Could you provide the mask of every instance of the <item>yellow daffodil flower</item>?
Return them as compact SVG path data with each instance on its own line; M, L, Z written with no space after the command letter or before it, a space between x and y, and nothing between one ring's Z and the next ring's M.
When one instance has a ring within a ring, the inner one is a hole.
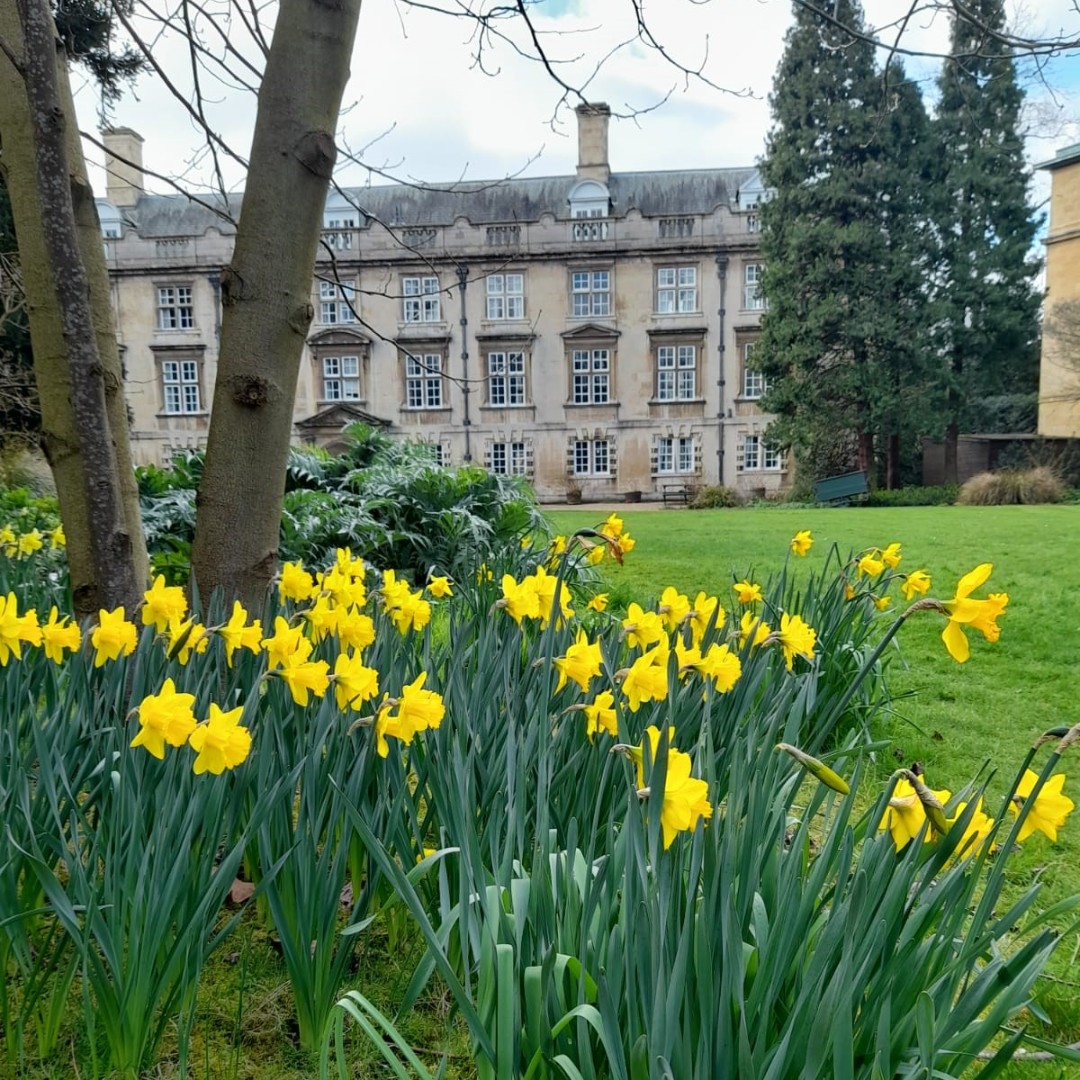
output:
M880 551L880 559L891 569L895 569L899 564L901 560L901 542L894 542L889 544L886 548Z
M863 555L857 562L857 568L859 576L876 577L885 571L885 562L879 557L881 552L875 551Z
M927 818L925 810L912 784L902 776L897 782L887 810L878 827L879 831L889 831L898 852L917 836ZM943 807L951 797L951 792L945 789L932 791ZM927 828L924 841L929 842L932 838L932 830Z
M62 525L59 525L49 533L50 550L56 550L66 547L66 535Z
M298 653L302 653L301 660L306 660L312 649L311 643L303 635L303 630L301 626L292 627L284 617L276 616L274 624L274 635L261 641L262 649L266 652L268 668L272 669L283 665L286 659Z
M315 582L311 574L304 569L301 562L286 562L281 569L279 585L279 596L282 602L288 600L303 601L312 597L315 591Z
M901 591L906 601L911 602L916 595L925 595L931 587L931 578L925 570L919 569L906 575L901 585Z
M374 624L371 617L354 607L347 610L339 620L338 629L338 638L342 648L361 651L374 642L375 638Z
M430 580L427 586L427 590L434 599L441 599L454 596L450 580L445 576L433 576Z
M791 540L790 545L792 553L800 557L805 557L811 548L813 543L812 535L810 530L800 530Z
M43 539L39 530L35 528L21 535L18 540L17 548L19 556L23 557L31 555L43 547Z
M110 612L99 610L99 622L91 634L90 642L95 651L94 668L103 666L107 660L117 660L121 655L128 656L135 650L137 642L136 626L126 620L124 607L120 606Z
M630 553L636 545L636 540L631 537L629 533L624 532L616 538L620 556Z
M601 729L613 737L617 737L617 726L616 711L614 707L614 694L609 691L602 691L592 703L583 707L587 722L586 733L591 742Z
M965 858L980 855L995 822L982 809L983 801L980 796L965 829L957 844L955 851L955 858ZM964 814L969 803L961 801L957 806L953 817L948 820L951 829Z
M310 693L317 698L323 697L329 685L329 663L324 660L309 661L300 650L284 657L280 668L274 671L285 681L296 704L302 707L307 707Z
M198 753L192 767L195 774L210 773L218 776L226 769L235 768L245 761L250 751L251 743L251 733L239 724L243 711L242 705L224 713L216 703L210 703L208 719L192 731L189 737L189 745Z
M813 661L816 642L816 631L806 623L800 616L784 613L781 618L781 624L776 636L782 648L787 670L792 672L794 656L800 656L808 661Z
M676 667L678 677L683 680L693 673L700 673L703 658L699 648L693 645L686 645L680 637L675 640L674 646L677 660Z
M532 587L536 592L541 629L547 629L554 610L557 614L556 625L561 626L564 620L573 617L574 612L570 605L571 596L569 590L564 582L559 582L557 577L548 573L542 566L538 566L529 580L533 583ZM558 601L556 604L556 589L558 589Z
M48 619L41 627L42 644L45 654L52 662L59 664L63 662L65 649L74 652L79 649L81 642L81 631L77 624L69 621L68 617L59 618L57 606L50 608ZM0 607L4 603L0 599Z
M668 586L662 593L657 611L669 631L680 625L689 614L691 609L689 598L678 592L674 587Z
M247 626L248 613L239 601L234 601L232 612L227 623L217 629L223 641L228 667L232 666L234 654L238 648L245 648L256 654L262 649L262 627L259 619Z
M554 665L560 674L555 693L561 691L569 679L575 681L586 694L591 678L600 675L602 659L600 642L589 643L587 635L583 629L579 629L575 642L568 647L565 655L554 659Z
M14 556L17 550L17 537L13 529L10 525L6 524L0 528L0 548L7 557Z
M378 673L376 669L365 666L359 653L350 654L343 652L336 657L333 678L336 702L342 711L348 709L359 710L364 703L377 697L379 692Z
M1057 830L1062 827L1076 804L1062 793L1066 774L1060 773L1049 778L1035 797L1017 837L1017 842L1022 842L1037 831L1041 832L1053 842L1057 841ZM1008 807L1013 814L1018 814L1019 810L1015 800L1026 800L1030 798L1039 778L1032 770L1026 769L1015 794L1014 801Z
M6 598L0 597L0 665L5 667L11 654L18 660L22 660L21 645L25 643L37 646L42 643L42 633L34 610L27 611L24 615L19 616L17 601L14 593L8 593Z
M740 622L740 633L738 643L741 651L749 638L753 647L762 645L772 633L770 626L752 612L747 610L742 616Z
M664 639L664 628L659 614L655 612L646 612L635 602L631 602L627 611L627 618L623 620L622 625L628 647L646 649Z
M144 601L141 611L142 624L146 626L154 626L156 632L163 633L172 622L182 622L187 611L187 602L183 588L166 586L164 575L158 575L154 578L151 588L144 593Z
M310 628L310 635L313 642L318 643L337 633L344 611L336 605L330 595L325 594L319 596L312 606L302 612L303 617Z
M554 537L549 545L549 555L554 558L564 554L567 546L567 539L565 535L559 534Z
M942 639L950 655L959 663L966 662L970 654L969 644L962 628L966 624L982 632L987 641L996 642L1001 634L996 621L1004 612L1009 600L1007 594L989 594L986 600L971 599L970 594L987 580L992 571L992 563L983 563L960 579L954 598L943 605L948 614L949 620L942 634Z
M645 652L623 673L622 690L627 699L631 712L637 712L642 704L656 700L662 700L668 694L668 663L669 649L665 638L649 651Z
M519 583L511 574L505 574L502 579L503 598L497 603L521 626L523 618L537 618L539 614L539 598L530 578Z
M679 750L670 741L668 745L663 798L660 814L664 848L669 848L679 832L692 831L699 821L711 819L713 809L708 800L708 786L706 781L690 776L692 763L689 755ZM656 753L660 740L660 731L654 726L649 726L645 733L651 745L652 755ZM639 787L643 788L641 770L639 765Z
M713 643L706 654L700 668L701 674L706 678L711 679L717 692L726 693L732 689L741 675L741 662L738 655L732 652L727 644Z
M197 725L193 714L194 694L177 693L173 680L169 678L165 681L159 694L146 696L136 709L141 728L129 745L133 747L143 747L157 759L164 759L166 743L174 747L182 747Z
M609 516L600 527L598 531L612 539L616 539L622 536L624 532L624 521L613 512Z
M588 602L587 607L591 610L600 613L604 612L607 608L609 597L608 593L597 593Z
M739 603L748 605L755 603L762 602L763 598L761 585L744 580L733 584L733 590Z
M726 613L716 596L708 596L703 591L699 591L688 614L687 619L694 644L700 646L706 631L715 614L715 630L719 630L724 624L726 620Z
M875 596L871 597L874 605L877 610L882 611L886 610L889 606L892 598L887 595L882 596Z
M386 737L391 736L408 745L418 732L438 728L445 714L445 707L442 697L436 692L425 689L426 673L422 673L413 682L404 688L400 698L395 700L384 700L377 715L375 725L378 755L385 758L389 750ZM391 711L396 706L397 712Z
M181 665L185 667L193 653L200 655L206 652L210 639L210 634L204 625L190 619L184 622L175 621L169 624L166 630L168 644L167 652L170 657L178 660Z

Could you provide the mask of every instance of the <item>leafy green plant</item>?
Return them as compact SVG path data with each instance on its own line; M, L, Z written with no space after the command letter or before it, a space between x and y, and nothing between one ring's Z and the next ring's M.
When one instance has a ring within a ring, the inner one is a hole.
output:
M701 509L730 508L742 505L743 500L739 493L729 488L722 486L709 486L699 490L689 504L690 509Z

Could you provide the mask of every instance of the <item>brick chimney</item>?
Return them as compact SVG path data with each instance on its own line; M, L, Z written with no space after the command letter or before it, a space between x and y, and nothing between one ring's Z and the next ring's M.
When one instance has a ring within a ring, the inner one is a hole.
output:
M130 207L136 204L140 195L144 193L144 182L142 148L143 138L129 127L103 129L101 134L106 150L105 166L107 179L107 200L117 207Z
M610 177L610 168L608 160L608 129L611 110L608 105L603 103L584 103L575 108L578 124L579 158L577 168L578 179L593 179L607 185Z

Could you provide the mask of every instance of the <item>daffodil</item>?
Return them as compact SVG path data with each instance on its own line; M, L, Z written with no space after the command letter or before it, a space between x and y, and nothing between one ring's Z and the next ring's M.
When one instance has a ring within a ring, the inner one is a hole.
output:
M77 624L69 621L67 616L59 618L57 606L52 606L47 620L40 628L44 652L48 659L58 664L62 663L65 648L73 653L79 649L81 642L81 631ZM0 606L4 601L0 600Z
M704 657L700 669L702 676L712 680L717 693L727 693L732 689L741 675L741 662L738 655L732 652L727 644L713 643Z
M664 628L659 614L655 612L646 612L635 602L631 602L627 611L627 615L622 624L628 647L646 649L664 639Z
M689 755L679 750L669 741L667 752L663 797L660 816L664 848L669 848L679 832L692 831L699 821L711 819L713 809L708 800L708 786L705 780L694 778L690 775L692 763ZM651 755L654 761L660 740L660 731L654 726L648 726L645 735L651 745ZM643 768L638 764L639 787L643 788Z
M792 553L800 557L805 557L811 548L813 543L812 535L810 530L800 530L791 540L790 545Z
M688 597L680 593L673 587L669 586L662 593L657 611L668 630L674 630L689 615L691 608L690 602Z
M920 569L911 572L905 576L901 586L901 591L905 599L910 602L917 595L925 595L931 587L931 578L925 570Z
M141 609L142 625L155 627L156 632L163 633L172 622L182 622L187 611L187 601L182 588L174 586L166 586L164 575L158 575L154 578L151 588L144 593L144 602Z
M889 831L898 852L917 836L927 819L926 811L911 782L902 776L896 783L886 812L878 827L879 831ZM931 792L944 807L951 797L950 791L943 789ZM927 843L931 838L931 830L927 829L924 839Z
M600 676L602 659L600 642L589 643L586 631L579 629L575 642L568 647L565 655L554 659L554 664L559 673L559 678L555 692L561 691L569 679L575 681L583 692L588 692L591 677Z
M301 659L306 660L311 651L311 643L303 635L302 626L291 626L283 616L276 616L274 626L274 634L262 641L262 648L266 652L268 668L272 669L283 665L286 659L300 652L304 653Z
M723 626L726 619L726 613L716 596L710 596L703 592L699 591L687 616L687 620L694 644L700 646L710 623L714 623L714 629L718 630Z
M960 579L954 598L942 604L950 618L941 636L950 655L959 663L966 662L970 654L969 644L962 628L965 624L981 631L988 641L995 642L1000 636L1000 629L997 625L997 619L1003 614L1009 599L1006 593L990 594L986 600L971 599L970 594L987 580L992 571L992 563L983 563Z
M6 666L10 656L14 655L16 659L21 660L21 645L25 643L37 646L42 643L42 634L34 609L19 616L17 600L14 593L8 593L6 598L0 596L0 666Z
M885 564L891 569L895 569L899 564L901 560L901 543L897 542L892 542L884 549L880 550L880 557Z
M21 535L18 540L17 548L19 556L28 556L43 548L43 541L42 536L39 530L35 528Z
M374 642L375 638L374 624L371 617L354 607L347 610L340 619L338 625L338 639L343 649L349 649L361 651Z
M313 605L302 612L303 616L309 627L312 641L318 643L326 638L337 633L344 612L335 603L329 593L319 596Z
M124 606L120 606L110 612L99 610L99 622L91 634L90 642L95 651L94 667L102 667L107 660L117 660L121 655L128 656L134 651L137 643L136 626L126 619Z
M1053 843L1057 838L1057 830L1062 827L1075 805L1073 801L1062 793L1066 774L1060 773L1049 778L1034 797L1017 837L1017 842L1023 842L1036 831L1043 832ZM1031 769L1026 769L1016 791L1014 800L1008 807L1013 814L1018 814L1020 805L1031 797L1039 778Z
M17 548L17 537L13 529L9 524L0 527L0 548L6 556L10 557L16 554Z
M636 713L643 703L663 699L668 694L668 663L669 649L665 639L653 648L639 656L630 667L623 672L622 691L626 697L631 711Z
M447 576L432 576L428 584L427 589L431 596L437 599L441 599L453 596L452 584Z
M955 857L964 858L980 854L993 828L994 822L982 809L983 801L980 796L955 849ZM957 806L953 817L949 819L950 829L955 826L964 813L969 804L961 801Z
M66 547L66 537L63 525L59 525L49 533L49 542L50 550L56 550Z
M232 612L227 623L216 630L224 642L227 664L231 668L235 651L239 648L245 648L254 653L258 653L262 645L262 628L260 620L256 620L248 626L247 622L248 614L239 600L234 602Z
M391 621L400 634L405 635L411 630L421 630L430 622L431 610L430 603L424 598L420 590L413 592L406 587L403 592L399 590L395 595L393 604L387 607L387 613Z
M251 733L239 723L243 713L242 705L224 713L217 704L210 703L207 721L197 726L188 737L189 745L198 753L192 767L195 774L210 773L218 776L226 769L235 768L246 760L251 748Z
M748 605L754 603L762 602L763 598L761 585L744 580L733 584L733 590L739 603Z
M603 730L613 737L617 736L617 724L613 693L609 691L602 691L592 703L583 707L586 718L586 733L591 741L598 732Z
M564 581L560 582L556 576L549 574L542 566L538 566L529 579L536 594L541 629L546 629L554 612L556 616L556 625L561 626L564 620L573 617L574 612L570 605L570 592Z
M882 611L886 610L891 603L891 597L887 595L880 596L872 596L871 598L874 605L877 610Z
M178 660L181 665L185 666L193 653L201 655L206 652L210 639L210 635L206 627L192 619L183 622L177 621L171 622L166 629L168 643L167 650L169 656Z
M284 657L282 664L275 671L287 684L295 703L302 707L307 706L310 693L319 699L324 695L329 685L329 663L324 660L309 661L303 653L298 651Z
M385 700L378 712L375 724L378 754L383 757L388 756L387 736L391 736L408 745L418 732L439 727L445 714L445 707L442 697L436 692L425 689L426 673L422 673L412 683L404 687L400 698L395 700Z
M859 576L876 577L885 571L885 563L880 557L880 552L875 550L862 556L857 563L857 568Z
M311 574L304 569L301 562L286 562L281 569L279 585L279 595L282 602L286 600L303 601L308 599L315 593L315 583Z
M624 521L614 513L611 513L598 530L603 534L615 540L624 534Z
M132 747L142 747L159 759L165 758L165 744L180 748L187 742L196 725L192 709L195 699L193 694L176 692L174 681L170 678L165 680L159 693L145 697L136 709L141 729L130 743Z
M589 609L599 613L605 611L608 605L609 595L606 593L597 593L589 600L587 606Z
M794 656L799 656L809 661L813 661L816 642L816 631L805 622L800 616L784 613L781 618L781 625L775 636L782 648L787 670L792 672Z
M746 611L740 619L740 633L738 643L740 649L744 648L748 639L754 647L762 645L768 638L772 632L770 626L751 611Z
M347 709L359 710L364 703L377 697L379 692L378 671L364 665L359 653L350 654L342 651L335 660L333 679L336 700L339 708L343 711Z

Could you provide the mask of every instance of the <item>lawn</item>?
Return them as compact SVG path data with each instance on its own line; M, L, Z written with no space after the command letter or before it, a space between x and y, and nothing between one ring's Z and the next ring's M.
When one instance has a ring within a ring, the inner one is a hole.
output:
M995 571L984 590L1008 592L1010 600L999 643L990 645L975 633L969 663L956 665L941 643L942 618L929 612L911 620L898 637L902 663L892 665L892 685L899 699L879 734L891 740L891 754L880 762L883 774L898 763L923 762L932 787L959 788L987 765L1000 771L989 787L997 793L1034 738L1050 727L1079 722L1076 669L1080 654L1080 564L1068 554L1076 551L1080 506L917 508L768 509L620 513L638 544L623 567L607 564L606 576L616 597L654 598L668 583L693 596L699 589L731 597L731 584L746 574L759 579L782 567L794 532L810 528L815 541L806 563L820 562L834 543L843 554L900 540L904 548L900 570L924 568L932 575L931 596L950 599L960 576L981 562L992 562ZM1040 901L1046 905L1080 891L1080 816L1070 820L1055 846L1041 839L1013 857L1017 888L1039 877L1045 885ZM1080 936L1074 932L1059 946L1039 1001L1053 1021L1053 1035L1069 1042L1080 1039L1080 978L1077 974ZM551 512L552 523L561 533L594 524L604 516L587 510ZM1026 1066L1017 1076L1080 1076L1080 1065ZM1066 792L1080 805L1080 762L1065 760Z

